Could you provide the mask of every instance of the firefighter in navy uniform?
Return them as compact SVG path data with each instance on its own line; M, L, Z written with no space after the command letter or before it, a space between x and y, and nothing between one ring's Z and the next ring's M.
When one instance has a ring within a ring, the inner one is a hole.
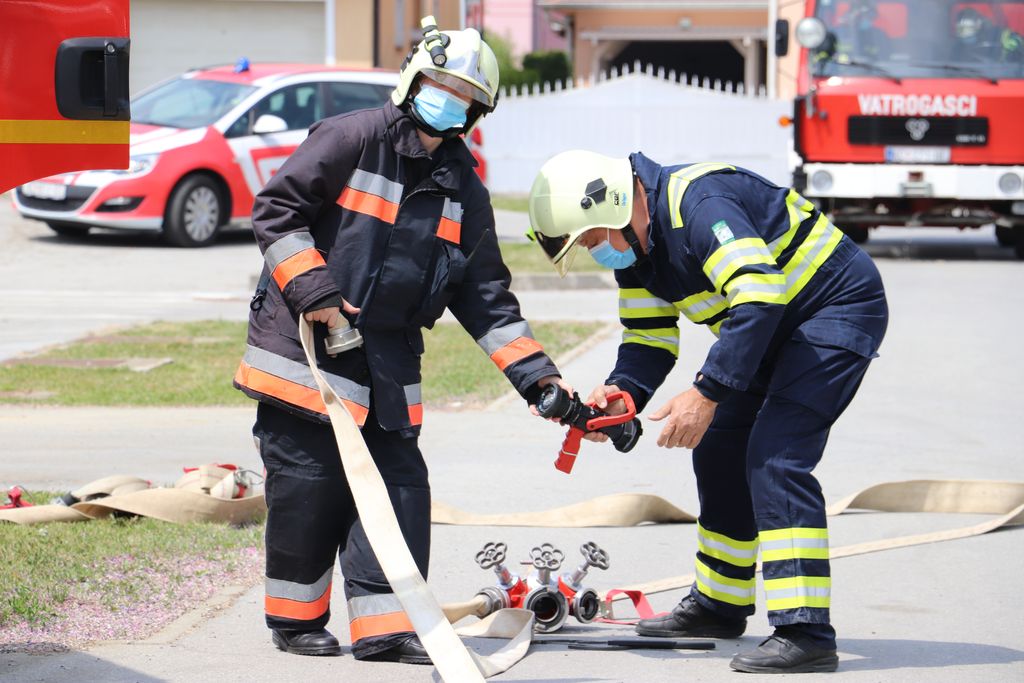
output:
M263 283L253 301L245 356L235 377L235 386L259 401L254 432L267 473L266 622L279 649L298 654L340 654L339 643L327 630L334 558L340 553L355 658L428 664L430 660L384 576L360 524L327 415L299 342L297 315L326 325L314 324L317 363L356 421L388 488L403 534L423 576L427 575L430 535L430 498L427 469L417 443L421 423L420 364L423 336L447 308L531 404L545 385L560 378L522 317L498 248L488 193L474 171L475 161L459 136L495 107L499 74L492 50L471 30L441 33L446 61L439 66L421 41L408 58L390 102L377 109L359 111L321 121L258 196L253 211L253 228L265 261ZM362 335L363 345L331 356L323 345L329 329L339 326L339 316L347 316Z
M851 400L885 333L888 314L883 285L873 262L805 198L738 167L711 163L663 167L639 153L619 159L574 150L549 159L536 179L530 197L531 233L563 275L576 249L586 247L597 262L614 269L620 292L619 314L625 329L614 370L589 398L614 413L623 410L603 398L614 389L630 393L639 409L645 406L675 364L679 348L678 315L707 326L718 337L690 389L672 398L649 418L666 422L657 445L691 448L701 506L695 584L670 615L639 621L637 633L648 636L737 638L743 633L755 602L755 563L760 549L769 621L775 632L755 650L735 656L730 666L741 671L786 673L835 670L838 659L829 613L830 578L825 508L821 489L812 472L822 455L831 426ZM590 440L607 440L603 434L589 434Z

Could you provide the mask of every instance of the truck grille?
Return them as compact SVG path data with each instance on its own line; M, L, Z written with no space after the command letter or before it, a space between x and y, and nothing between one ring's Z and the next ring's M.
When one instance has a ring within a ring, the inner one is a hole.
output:
M984 117L902 117L850 116L848 128L848 139L850 144L859 145L983 146L988 142L988 119Z
M17 199L25 207L37 210L52 211L74 211L81 207L97 188L85 186L68 186L66 200L53 200L26 196L19 187L17 191Z

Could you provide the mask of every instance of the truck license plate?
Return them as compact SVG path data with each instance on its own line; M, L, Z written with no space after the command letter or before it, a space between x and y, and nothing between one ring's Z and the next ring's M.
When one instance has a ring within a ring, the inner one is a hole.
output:
M885 162L890 163L949 163L951 156L950 147L914 146L886 146L885 151Z

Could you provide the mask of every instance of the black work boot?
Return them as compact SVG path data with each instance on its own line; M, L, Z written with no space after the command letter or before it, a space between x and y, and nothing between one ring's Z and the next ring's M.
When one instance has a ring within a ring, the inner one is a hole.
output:
M325 629L307 631L285 630L272 630L272 642L281 650L293 654L323 656L337 656L341 654L341 649L338 640L329 632Z
M731 639L740 637L745 632L746 618L732 619L722 617L700 605L691 595L687 595L668 615L640 620L635 627L636 633L642 636L663 637L697 637Z
M780 635L778 629L775 634L765 640L754 650L734 656L730 664L731 668L737 671L755 673L791 673L832 672L836 670L838 665L838 657L835 649L825 649L817 645L810 639L792 635Z
M395 646L362 658L363 661L393 662L405 664L421 664L428 665L433 664L419 638L415 634Z

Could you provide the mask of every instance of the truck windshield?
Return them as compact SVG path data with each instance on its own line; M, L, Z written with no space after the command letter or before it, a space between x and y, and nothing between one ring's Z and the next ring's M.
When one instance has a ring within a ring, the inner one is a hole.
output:
M132 101L132 122L178 128L196 128L211 125L257 88L243 84L193 78L178 78L144 92Z
M992 81L1024 78L1024 0L995 0L968 2L949 0L818 0L814 14L824 22L829 32L825 44L810 56L813 74L821 77L881 75L892 78L980 78Z

